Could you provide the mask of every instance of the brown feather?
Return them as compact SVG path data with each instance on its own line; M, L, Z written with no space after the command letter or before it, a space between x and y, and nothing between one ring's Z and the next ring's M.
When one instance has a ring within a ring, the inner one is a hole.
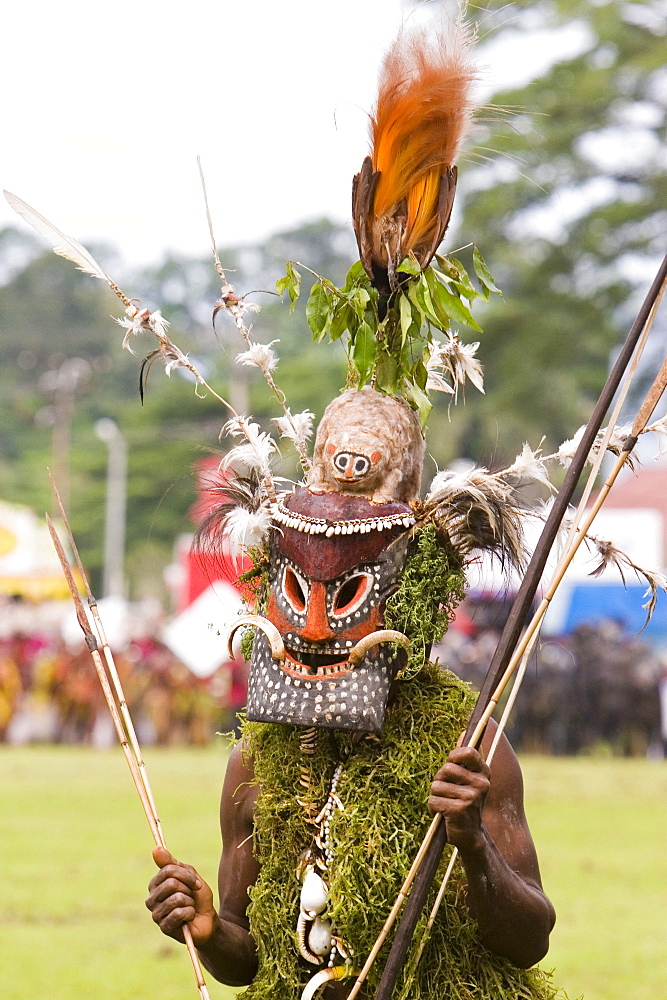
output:
M473 110L472 87L477 75L471 59L472 35L461 21L446 36L437 33L434 38L423 30L402 31L386 56L381 70L377 103L371 120L372 152L370 163L366 160L353 185L353 219L362 261L369 276L374 281L385 279L391 287L395 287L394 272L403 259L412 251L423 268L427 266L443 237L450 218L456 184L455 160L469 128Z

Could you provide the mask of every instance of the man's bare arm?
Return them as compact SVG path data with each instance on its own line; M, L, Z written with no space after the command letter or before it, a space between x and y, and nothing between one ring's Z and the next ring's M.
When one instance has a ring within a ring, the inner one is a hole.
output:
M251 766L246 765L239 749L235 747L230 756L221 797L220 816L223 846L218 879L220 898L220 912L215 911L211 889L191 866L181 864L162 848L155 848L154 857L161 870L151 881L146 904L163 933L183 942L182 924L189 923L193 939L204 965L217 980L231 986L248 985L256 973L257 966L254 942L250 934L246 910L248 903L248 888L257 878L258 868L252 853L252 819L256 790L250 783L253 777Z
M453 751L433 782L428 806L431 812L442 812L446 823L448 840L458 848L468 881L468 906L478 925L481 940L494 952L508 958L519 967L527 968L539 961L547 953L549 935L555 920L554 909L542 889L536 853L523 808L523 786L520 767L508 741L502 737L490 769L477 751L461 747ZM483 742L483 754L488 752L495 727L492 723Z

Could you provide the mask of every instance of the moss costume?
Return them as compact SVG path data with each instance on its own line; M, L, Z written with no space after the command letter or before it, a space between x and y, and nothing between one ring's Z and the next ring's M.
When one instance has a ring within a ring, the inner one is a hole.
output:
M306 821L305 797L318 804L326 800L334 768L343 761L343 772L336 790L344 809L336 809L330 822L334 860L329 872L330 898L328 913L336 933L354 950L353 964L359 968L373 945L430 821L425 806L432 777L454 746L473 704L470 689L452 674L429 664L412 680L399 684L396 698L388 710L382 738L355 742L352 734L322 729L313 756L303 756L298 728L275 724L245 723L244 735L252 753L260 792L256 810L254 851L262 867L257 884L251 889L250 926L258 947L259 971L252 985L243 994L244 1000L297 1000L315 970L299 957L295 936L301 885L295 874L299 859L311 842L313 827ZM465 908L463 871L460 867L449 885L441 910L417 968L414 959L423 933L424 917L397 985L396 997L405 1000L434 997L444 1000L552 1000L559 995L541 970L523 971L485 949L477 939L475 925ZM368 978L371 991L377 986L383 966L378 962Z

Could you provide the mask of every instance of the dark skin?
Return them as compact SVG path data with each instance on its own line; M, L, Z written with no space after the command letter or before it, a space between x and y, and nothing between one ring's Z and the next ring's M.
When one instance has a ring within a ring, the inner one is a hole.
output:
M523 810L523 782L518 762L507 739L502 736L490 768L485 762L496 725L490 723L482 745L482 754L468 747L457 747L434 777L428 802L429 812L443 814L449 842L458 848L468 882L467 904L478 925L480 940L491 950L522 968L530 967L545 956L556 914L542 889L536 852ZM235 987L250 984L257 971L256 953L247 918L248 889L257 879L259 867L252 854L253 814L257 793L250 761L244 762L240 748L232 750L222 791L220 814L223 847L218 876L220 906L216 912L211 889L191 866L179 863L162 847L152 853L160 871L151 881L146 904L163 933L183 942L182 926L187 921L204 966L219 981Z

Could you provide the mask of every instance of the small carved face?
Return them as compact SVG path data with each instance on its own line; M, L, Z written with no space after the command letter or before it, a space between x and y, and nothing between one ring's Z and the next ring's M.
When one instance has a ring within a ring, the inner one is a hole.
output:
M331 474L334 480L349 489L359 484L366 486L371 485L371 481L377 477L377 467L383 456L382 451L371 447L376 442L370 441L370 448L363 450L349 450L349 446L344 443L337 444L335 440L329 439L326 445L325 451L330 461ZM354 443L357 449L364 444L358 436Z
M407 503L417 497L424 446L418 419L405 402L382 394L369 387L358 390L348 390L329 405L319 426L315 444L312 469L307 483L313 492L320 493L335 491L365 496L378 504L395 500Z

